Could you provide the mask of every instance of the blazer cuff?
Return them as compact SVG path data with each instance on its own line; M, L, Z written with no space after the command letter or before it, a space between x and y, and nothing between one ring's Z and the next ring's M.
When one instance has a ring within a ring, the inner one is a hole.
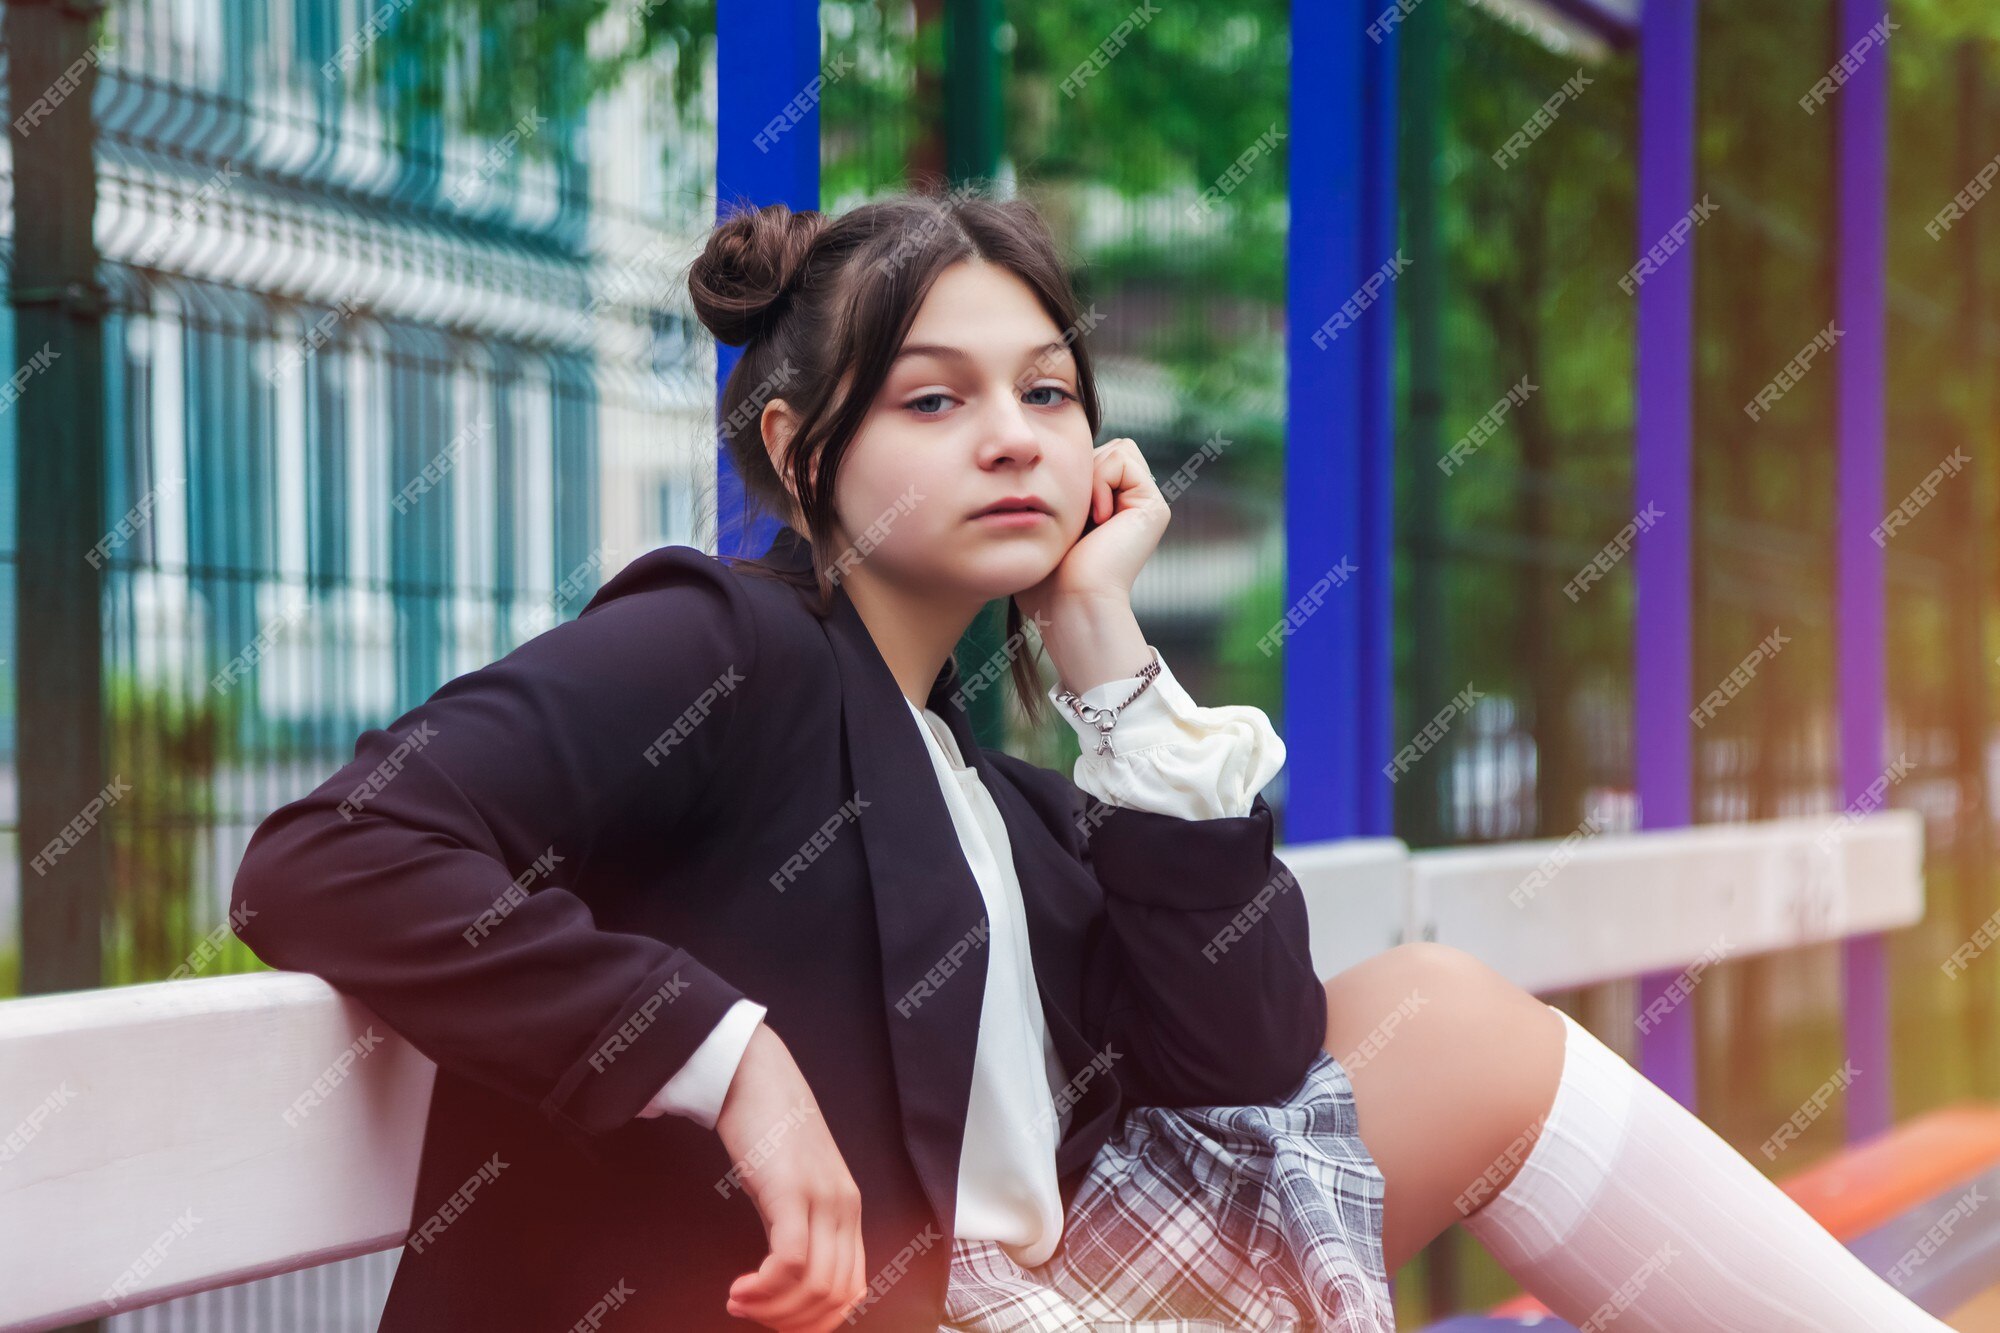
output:
M1235 910L1256 897L1268 885L1275 894L1296 888L1297 882L1290 869L1274 856L1274 814L1260 794L1246 816L1195 821L1147 811L1116 808L1106 809L1088 844L1092 865L1104 892L1144 906L1184 911Z
M593 1138L627 1125L675 1072L683 1067L735 1003L746 996L683 949L678 949L627 996L613 1020L597 1033L545 1099L540 1109L552 1122Z
M767 1007L747 998L736 1001L691 1058L659 1091L638 1116L649 1119L668 1114L684 1116L712 1130L751 1036L766 1015Z

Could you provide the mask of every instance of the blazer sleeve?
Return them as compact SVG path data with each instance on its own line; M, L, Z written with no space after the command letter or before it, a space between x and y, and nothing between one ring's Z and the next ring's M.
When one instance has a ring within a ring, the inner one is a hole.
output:
M1195 820L1143 810L1113 807L1086 795L1076 815L1085 830L1080 853L1102 888L1108 923L1085 967L1103 975L1086 979L1086 993L1106 993L1102 1044L1131 1057L1117 1068L1139 1104L1166 1106L1250 1105L1274 1102L1297 1086L1325 1039L1327 995L1311 963L1307 916L1300 886L1274 851L1274 813L1260 794L1245 816Z
M232 884L232 919L250 948L274 968L312 972L361 1002L440 1067L529 1105L569 1135L596 1136L628 1124L746 996L683 948L649 935L599 929L587 902L567 886L614 822L632 817L671 827L695 802L728 756L744 684L757 673L755 628L746 593L696 552L663 547L623 571L646 585L602 601L483 667L454 679L387 726L362 732L353 759L308 794L274 810L254 832Z
M1165 1106L1247 1105L1272 1103L1297 1087L1325 1039L1326 996L1311 961L1306 910L1297 880L1274 852L1274 814L1261 794L1253 795L1245 815L1202 819L1111 805L1054 771L989 751L996 763L1038 791L1056 834L1092 873L1103 892L1105 919L1086 948L1082 988L1085 1035L1118 1057L1113 1067L1137 1104Z

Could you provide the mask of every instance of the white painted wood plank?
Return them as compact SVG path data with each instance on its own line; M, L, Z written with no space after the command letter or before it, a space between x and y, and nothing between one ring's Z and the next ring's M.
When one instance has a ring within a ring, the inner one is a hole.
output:
M9 1279L0 1285L0 1333L33 1333L109 1311L104 1295L129 1273L118 1309L398 1245L406 1231L434 1067L359 1005L310 974L264 973L26 998L0 1003L0 1237ZM1922 821L1913 811L1876 813L1828 833L1829 820L1811 819L1409 853L1397 839L1358 839L1278 848L1307 902L1314 967L1323 978L1406 939L1435 938L1477 954L1532 991L1684 966L1705 955L1738 956L1911 924L1923 915Z
M1412 905L1418 934L1471 951L1531 992L1590 984L1657 969L1681 968L1705 956L1732 958L1913 924L1923 916L1922 821L1913 811L1887 811L1837 827L1824 817L1586 837L1565 848L1560 840L1420 852L1412 857Z
M1276 855L1296 875L1308 909L1311 955L1316 972L1323 980L1408 938L1408 880L1410 856L1405 844L1394 838L1369 838L1280 846Z
M35 1331L196 1290L398 1245L407 1230L434 1066L356 1004L313 975L280 973L189 980L29 998L0 1003L0 1170L0 1246L9 1276L0 1286L0 1329ZM115 1305L106 1299L122 1278L126 1284Z

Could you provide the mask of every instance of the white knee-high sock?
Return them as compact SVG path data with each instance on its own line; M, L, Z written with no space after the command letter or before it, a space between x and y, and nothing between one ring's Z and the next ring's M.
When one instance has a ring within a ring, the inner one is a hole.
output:
M1524 1288L1586 1333L1638 1333L1890 1333L1949 1330L1873 1272L1728 1143L1565 1013L1565 1061L1553 1104L1515 1176L1464 1224Z

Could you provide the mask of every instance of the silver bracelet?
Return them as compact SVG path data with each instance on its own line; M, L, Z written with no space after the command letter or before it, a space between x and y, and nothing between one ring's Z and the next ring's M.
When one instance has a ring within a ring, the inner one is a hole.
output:
M1080 720L1096 729L1099 734L1099 742L1095 754L1102 756L1111 754L1110 734L1123 710L1148 688L1163 669L1156 648L1151 659L1137 674L1141 677L1140 684L1126 699L1110 708L1088 704L1075 692L1065 689L1057 694L1058 701L1068 706Z

